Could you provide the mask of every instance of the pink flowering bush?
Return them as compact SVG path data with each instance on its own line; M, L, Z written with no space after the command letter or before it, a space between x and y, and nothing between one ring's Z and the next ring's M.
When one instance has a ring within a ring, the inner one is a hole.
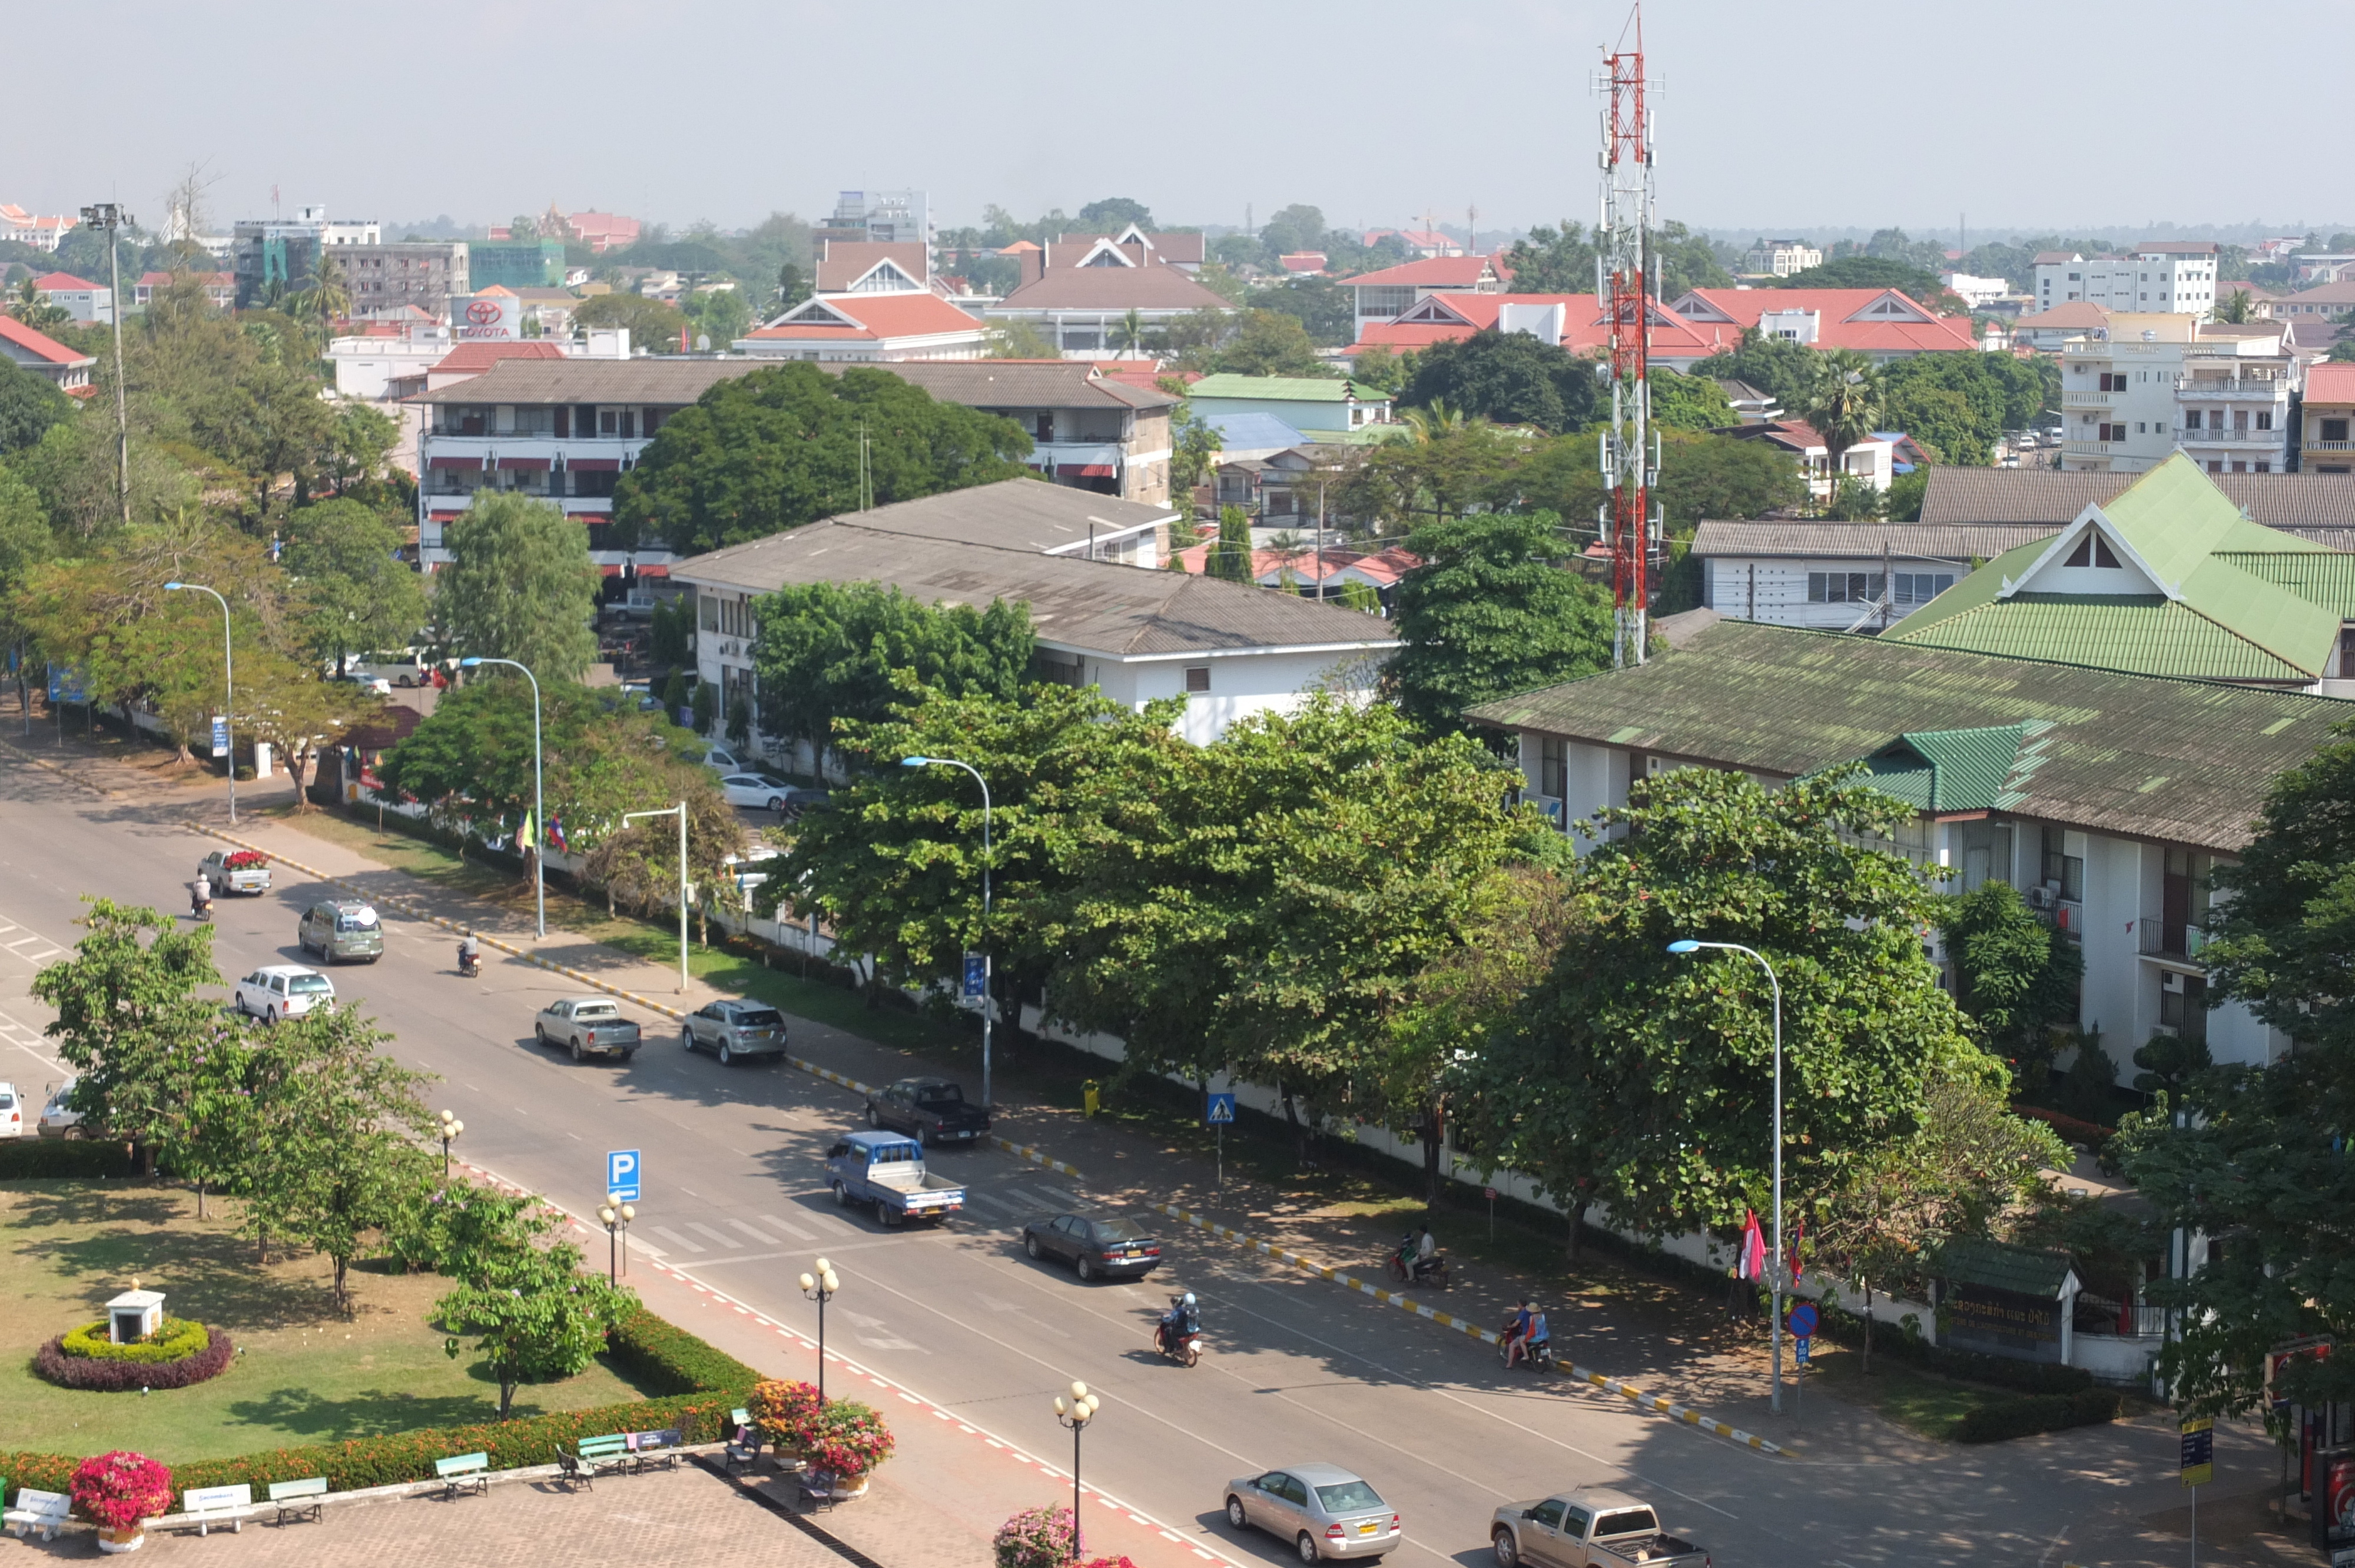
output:
M808 1425L804 1455L812 1469L835 1476L838 1485L854 1486L893 1453L896 1442L879 1413L868 1405L853 1401L831 1401Z
M1059 1507L1027 1510L1009 1518L996 1533L993 1544L996 1568L1062 1568L1072 1557L1075 1542L1074 1520L1071 1509Z
M69 1493L76 1514L102 1527L117 1531L130 1531L168 1510L172 1495L172 1474L165 1466L141 1454L117 1450L85 1459L74 1470Z
M763 1380L758 1383L747 1404L748 1414L773 1446L799 1453L809 1444L812 1425L822 1410L818 1391L809 1383L785 1380Z

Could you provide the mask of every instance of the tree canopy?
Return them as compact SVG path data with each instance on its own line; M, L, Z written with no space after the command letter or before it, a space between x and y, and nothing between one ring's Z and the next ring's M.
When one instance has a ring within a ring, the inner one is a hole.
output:
M1498 423L1529 425L1554 435L1580 428L1595 413L1598 396L1594 365L1524 332L1500 333L1492 327L1462 339L1435 344L1416 355L1413 371L1398 398L1402 407L1425 408L1442 404L1458 413Z
M458 655L516 660L542 680L577 681L597 654L592 615L602 579L590 556L586 527L552 503L513 493L483 491L461 516L444 525L444 542L452 559L438 575L432 607L442 642Z
M337 498L292 514L282 565L296 581L301 615L311 649L342 672L350 654L407 647L418 639L427 618L426 599L421 576L398 554L404 545L404 532L381 513L357 501Z
M882 368L853 367L836 375L799 363L761 369L721 382L668 420L616 491L615 528L620 537L659 536L680 553L695 553L771 535L859 506L860 445L865 435L873 503L883 504L1028 474L1018 460L1030 452L1031 440L1010 419L941 401Z

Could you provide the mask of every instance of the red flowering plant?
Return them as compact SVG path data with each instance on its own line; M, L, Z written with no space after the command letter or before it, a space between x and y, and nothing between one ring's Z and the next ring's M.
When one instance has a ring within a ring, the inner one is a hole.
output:
M1124 1554L1116 1556L1107 1556L1091 1560L1084 1568L1137 1568L1131 1559Z
M243 870L262 867L268 863L269 857L261 852L250 850L239 850L228 854L223 863L225 868L230 870Z
M829 1403L810 1424L804 1454L812 1469L833 1476L838 1485L854 1485L893 1453L896 1442L878 1412L867 1405L851 1400Z
M167 1467L139 1453L117 1450L85 1459L73 1471L69 1493L75 1512L103 1528L122 1531L137 1530L144 1521L166 1513L172 1496L172 1475Z
M747 1404L748 1414L773 1446L798 1452L807 1447L813 1425L823 1405L817 1390L806 1382L767 1379L758 1383Z
M1012 1516L1001 1526L993 1542L995 1568L1063 1568L1074 1556L1075 1532L1073 1515L1069 1508L1034 1508Z

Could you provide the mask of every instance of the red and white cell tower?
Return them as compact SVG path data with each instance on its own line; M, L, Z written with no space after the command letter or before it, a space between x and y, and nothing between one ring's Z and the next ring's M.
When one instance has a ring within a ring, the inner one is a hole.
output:
M1644 663L1652 563L1661 532L1651 497L1657 475L1658 450L1650 418L1648 376L1651 208L1654 153L1653 121L1647 103L1639 5L1629 19L1635 48L1605 53L1605 73L1595 85L1609 97L1603 117L1601 209L1596 232L1598 288L1610 324L1611 411L1600 445L1600 466L1612 490L1597 522L1609 550L1615 610L1614 668Z

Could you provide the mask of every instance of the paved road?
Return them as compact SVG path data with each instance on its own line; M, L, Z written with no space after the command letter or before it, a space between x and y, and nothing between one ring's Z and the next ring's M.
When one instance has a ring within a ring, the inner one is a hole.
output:
M585 1215L602 1199L606 1150L642 1149L646 1186L634 1240L659 1258L787 1324L815 1326L794 1280L823 1251L846 1281L826 1322L832 1347L1042 1456L1069 1452L1048 1401L1075 1377L1104 1396L1084 1459L1088 1478L1236 1563L1281 1560L1289 1543L1230 1534L1215 1520L1225 1480L1292 1461L1327 1459L1367 1475L1405 1518L1400 1564L1485 1561L1487 1515L1497 1502L1587 1482L1625 1488L1656 1501L1668 1527L1707 1544L1724 1568L1787 1564L2064 1563L2091 1533L2115 1532L2120 1511L2163 1508L2169 1434L2131 1426L1971 1450L1928 1446L1852 1413L1838 1458L1775 1459L1633 1410L1614 1397L1502 1374L1487 1347L1189 1232L1165 1230L1168 1268L1146 1285L1087 1285L1022 1256L1016 1232L1029 1216L1132 1203L994 1150L941 1153L937 1167L969 1182L972 1209L949 1227L886 1233L863 1213L837 1210L821 1183L823 1149L858 1113L854 1097L786 1067L722 1068L680 1049L669 1025L649 1017L647 1046L629 1065L578 1065L533 1044L531 1015L569 981L499 958L478 984L460 982L440 929L392 918L381 965L336 969L336 984L394 1029L398 1055L446 1079L431 1096L467 1122L462 1154ZM93 799L0 751L0 1076L44 1082L37 1008L23 999L23 979L70 941L84 891L173 908L208 842L178 823L177 813ZM217 945L223 973L299 960L293 928L313 889L282 866L272 895L217 905ZM1151 1355L1148 1326L1169 1289L1200 1293L1214 1353L1190 1372ZM2219 1457L2254 1485L2273 1459L2225 1442ZM2143 1562L2123 1552L2086 1561Z

